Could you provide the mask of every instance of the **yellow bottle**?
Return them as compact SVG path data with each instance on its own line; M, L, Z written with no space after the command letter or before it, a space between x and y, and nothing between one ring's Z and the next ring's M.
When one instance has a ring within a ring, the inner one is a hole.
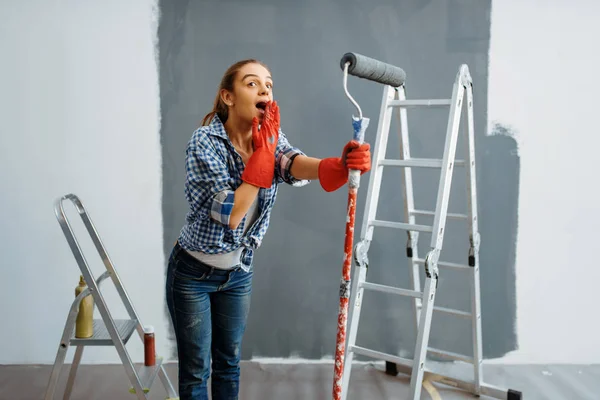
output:
M93 298L91 295L87 295L80 303L76 321L75 337L80 338L90 338L93 334ZM75 296L78 296L81 292L87 288L87 286L82 275L80 277L79 285L75 288Z

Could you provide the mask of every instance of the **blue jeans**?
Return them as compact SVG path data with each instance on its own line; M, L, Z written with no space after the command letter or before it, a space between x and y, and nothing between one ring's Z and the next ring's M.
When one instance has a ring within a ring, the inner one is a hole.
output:
M167 302L176 337L179 366L179 395L181 400L208 400L207 382L211 374L211 357L212 359L212 370L211 391L213 400L238 400L241 346L250 304L252 276L252 271L246 273L238 267L231 270L216 269L197 260L176 243L169 259L166 283L166 292Z

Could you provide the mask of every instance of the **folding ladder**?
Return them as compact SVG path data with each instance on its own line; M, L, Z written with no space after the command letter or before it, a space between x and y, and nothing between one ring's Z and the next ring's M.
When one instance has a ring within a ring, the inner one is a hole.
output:
M360 240L355 246L355 276L351 283L349 325L342 376L342 400L347 398L353 358L355 354L386 361L386 372L394 374L401 372L411 376L410 384L411 400L421 399L421 390L424 378L431 377L435 381L468 391L476 395L485 395L500 399L521 399L521 392L500 388L484 383L482 371L482 348L479 261L478 255L480 242L478 222L474 135L472 79L467 65L461 65L457 74L450 99L407 100L404 83L395 87L389 84L384 86L370 176ZM364 348L356 344L361 310L365 290L411 297L417 331L413 360ZM409 272L412 289L404 289L367 282L368 254L375 227L399 229L407 232L407 255L410 265ZM442 159L426 159L412 158L410 154L407 118L407 108L449 106L449 115ZM466 356L428 347L433 311L471 319L473 356ZM390 222L377 219L377 208L384 167L403 167L405 222ZM469 278L471 294L471 311L467 312L434 306L440 271L442 267L461 271ZM469 228L469 240L468 261L465 265L439 261L439 257L442 250L447 218L467 220ZM413 194L413 182L411 168L437 168L441 170L438 189L436 207L433 212L416 209ZM449 213L448 206L454 166L466 166L468 209L468 215ZM456 363L441 369L427 363L427 353L458 361L465 361L473 365L473 379L466 379L455 374ZM385 158L392 115L396 110L399 117L400 159L392 160ZM455 159L462 110L466 104L467 115L467 159L463 161ZM419 232L431 233L430 251L423 258L419 258L417 248ZM421 225L416 223L416 216L433 216L433 226ZM365 73L368 67L363 67L363 71L354 75L385 83ZM381 74L396 67L388 65L376 65ZM425 274L425 283L422 291L419 270L423 266ZM366 63L376 64L381 62L366 58Z
M68 378L64 395L64 399L68 399L71 394L78 367L82 357L84 346L114 346L125 368L126 373L132 385L128 391L138 398L144 400L158 374L166 391L169 399L178 399L177 394L166 373L160 357L156 357L156 365L147 367L143 365L137 371L125 346L135 330L143 342L144 336L143 326L98 234L92 221L79 198L73 194L67 194L55 202L55 213L64 234L88 286L74 300L70 308L45 396L45 400L53 399L59 377L69 346L77 346ZM72 201L80 215L106 268L105 272L95 279L91 271L65 214L63 204L66 199ZM89 338L78 338L74 336L76 319L81 301L89 294L93 295L94 305L98 307L101 319L93 319L93 336ZM113 319L102 294L99 289L101 283L110 276L122 301L129 315L129 319Z

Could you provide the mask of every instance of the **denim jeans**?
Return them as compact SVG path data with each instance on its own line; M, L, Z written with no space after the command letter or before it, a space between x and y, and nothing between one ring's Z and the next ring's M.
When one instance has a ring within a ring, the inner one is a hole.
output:
M245 330L251 295L252 271L245 272L239 268L228 270L217 269L201 262L188 253L176 243L169 259L166 283L166 292L167 302L176 337L179 366L179 395L181 400L208 400L208 380L211 376L212 400L238 400L240 369L239 365L242 339Z

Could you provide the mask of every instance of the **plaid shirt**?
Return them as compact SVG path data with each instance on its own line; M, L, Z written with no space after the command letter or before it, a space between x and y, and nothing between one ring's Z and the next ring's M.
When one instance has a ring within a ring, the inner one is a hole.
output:
M188 250L214 254L230 252L244 246L241 258L241 268L249 272L253 259L253 251L259 247L268 228L271 212L276 199L278 184L283 183L298 187L306 185L310 181L296 179L291 175L290 170L294 157L305 153L291 146L281 129L275 154L276 158L275 174L271 188L260 188L258 195L259 214L254 224L243 234L247 215L235 230L229 227L229 221L234 202L234 191L242 183L241 176L245 166L230 140L219 117L215 116L209 125L198 128L193 134L186 148L186 171L185 194L190 208L186 216L186 222L181 231L178 239L181 246Z

